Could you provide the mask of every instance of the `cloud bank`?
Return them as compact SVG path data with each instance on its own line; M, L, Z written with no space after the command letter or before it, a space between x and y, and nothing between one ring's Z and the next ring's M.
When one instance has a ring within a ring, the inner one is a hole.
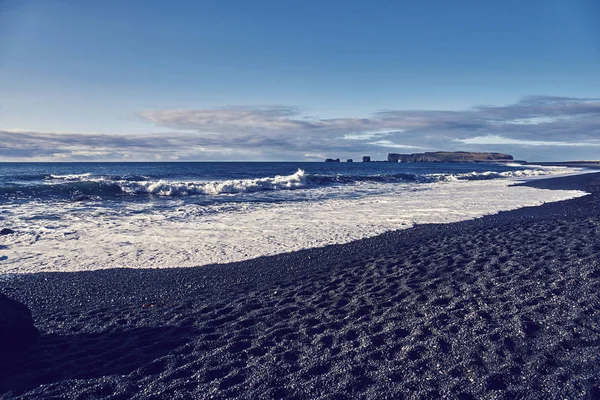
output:
M125 135L58 133L0 130L0 159L5 160L215 160L319 160L325 157L357 157L366 153L381 159L389 152L414 152L432 150L484 150L509 152L519 158L538 160L595 158L600 160L600 99L541 96L530 96L507 106L479 106L466 110L453 111L441 110L387 110L378 112L367 118L333 118L327 119L305 116L297 107L277 106L251 107L230 107L215 109L152 110L140 112L139 118L160 130L170 129L169 133Z

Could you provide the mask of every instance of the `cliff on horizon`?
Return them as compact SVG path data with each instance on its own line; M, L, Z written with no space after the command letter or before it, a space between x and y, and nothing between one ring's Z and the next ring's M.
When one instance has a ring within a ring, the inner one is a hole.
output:
M501 161L511 161L514 159L511 155L499 153L479 152L441 152L431 152L407 154L388 153L388 162L469 162L478 162Z

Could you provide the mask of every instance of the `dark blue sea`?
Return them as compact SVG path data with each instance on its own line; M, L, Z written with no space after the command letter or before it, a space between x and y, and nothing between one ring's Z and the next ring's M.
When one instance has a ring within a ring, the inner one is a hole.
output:
M258 202L317 200L339 196L357 196L377 194L376 184L414 184L453 180L478 180L499 179L530 172L536 174L540 169L514 164L501 164L391 163L383 162L357 163L211 162L191 163L0 163L0 202L55 201L121 201L145 201L154 202L175 197L198 203L207 204L218 202ZM366 184L373 184L372 190L367 192L359 190ZM347 189L356 188L356 193ZM327 188L339 190L318 190Z
M186 267L217 263L224 263L307 248L344 243L419 224L453 222L511 209L575 197L582 193L554 191L512 186L514 180L569 172L560 168L513 164L343 163L260 163L199 163L0 163L0 229L9 229L11 233L0 237L0 274L51 271L77 271L110 268L145 268Z

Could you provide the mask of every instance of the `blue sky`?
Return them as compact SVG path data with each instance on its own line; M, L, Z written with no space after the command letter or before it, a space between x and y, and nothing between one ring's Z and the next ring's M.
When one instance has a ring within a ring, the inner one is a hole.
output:
M349 158L367 154L382 160L388 152L415 152L439 150L503 151L528 160L600 159L600 3L593 0L464 1L225 1L20 1L0 0L0 161L55 160L320 160L325 157Z

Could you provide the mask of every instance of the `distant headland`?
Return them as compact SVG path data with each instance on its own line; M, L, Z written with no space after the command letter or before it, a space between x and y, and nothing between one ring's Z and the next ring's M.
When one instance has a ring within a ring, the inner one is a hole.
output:
M419 162L442 163L458 163L481 162L488 162L492 161L501 162L515 161L512 155L500 153L480 152L463 152L465 151L449 152L440 151L438 152L431 152L407 154L389 153L387 158L387 162L395 162L410 163ZM324 162L340 162L339 158L334 159L328 158ZM363 162L371 162L370 156L363 156ZM348 162L352 162L349 158Z

